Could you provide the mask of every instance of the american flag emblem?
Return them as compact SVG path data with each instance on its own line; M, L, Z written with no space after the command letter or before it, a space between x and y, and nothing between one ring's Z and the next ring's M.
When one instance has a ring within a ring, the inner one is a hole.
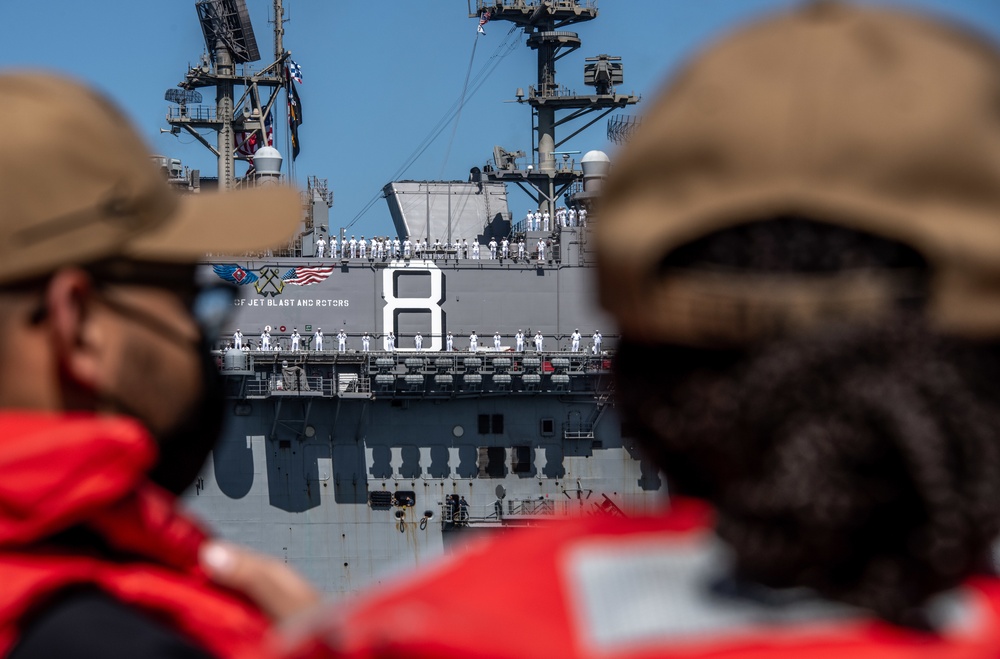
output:
M333 273L334 267L297 267L289 269L281 278L285 283L295 285L309 285L319 283L327 279Z

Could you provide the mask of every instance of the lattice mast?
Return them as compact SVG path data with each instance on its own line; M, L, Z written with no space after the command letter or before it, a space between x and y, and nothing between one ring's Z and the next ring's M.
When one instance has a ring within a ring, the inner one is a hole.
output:
M526 96L518 89L517 102L529 104L532 110L533 139L532 143L533 163L523 171L515 161L521 152L509 152L498 146L494 148L496 169L484 173L490 180L516 183L536 201L540 210L547 209L554 216L556 199L571 185L582 177L582 170L557 161L558 149L567 141L615 110L639 102L639 96L616 93L616 87L623 82L623 67L619 57L603 55L586 59L583 84L594 87L594 94L578 95L559 84L556 79L556 61L581 47L581 40L577 32L565 31L565 27L597 18L598 11L595 0L475 0L475 11L469 1L469 18L482 18L488 11L491 22L501 20L509 21L522 28L527 36L527 45L537 52L537 83L530 87ZM600 113L560 141L556 136L556 127L593 113ZM557 112L570 112L567 116L557 119Z
M205 40L206 50L197 66L191 66L178 86L180 90L168 90L166 100L176 103L183 93L185 102L169 108L166 118L174 135L186 130L217 157L219 190L227 190L236 186L235 161L246 157L238 155L237 148L252 135L265 144L265 118L273 111L279 90L284 83L284 62L288 55L283 48L283 15L282 0L274 0L275 22L275 57L273 62L256 73L248 65L261 59L245 0L196 0L195 5ZM215 107L191 106L189 102L202 100L198 89L215 87ZM207 129L216 133L216 140L214 145L199 132ZM261 88L270 90L262 103ZM243 136L241 143L237 143L237 135ZM241 91L240 98L235 97L237 90Z

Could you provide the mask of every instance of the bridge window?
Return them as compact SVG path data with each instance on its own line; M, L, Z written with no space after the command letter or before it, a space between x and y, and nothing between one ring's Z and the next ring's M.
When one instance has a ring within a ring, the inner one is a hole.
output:
M554 435L554 419L550 418L542 418L540 421L540 434L544 436L550 436Z

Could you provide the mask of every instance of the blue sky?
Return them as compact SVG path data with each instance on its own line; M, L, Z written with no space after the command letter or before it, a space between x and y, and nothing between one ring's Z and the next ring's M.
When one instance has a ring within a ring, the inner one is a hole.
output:
M509 35L510 23L493 21L476 43L476 20L468 18L469 0L390 1L352 0L286 0L285 46L304 70L304 83L299 87L305 121L299 132L303 150L295 164L295 178L303 186L307 176L326 178L335 198L329 221L333 229L353 223L350 234L394 233L384 200L379 199L361 218L357 216L392 178L466 179L471 166L483 166L496 143L509 150L530 150L530 110L513 102L515 89L535 82L535 53L524 46L521 32ZM132 117L155 152L181 158L185 164L213 174L216 168L210 153L190 138L159 133L166 126L164 91L179 82L205 49L193 0L50 0L44 3L0 0L0 68L31 66L57 70L87 80L109 93ZM651 98L666 76L709 39L750 18L798 3L794 0L599 0L600 18L576 26L584 47L559 61L559 82L583 93L583 58L603 53L623 56L625 83L619 90ZM1000 41L1000 0L879 0L883 3L911 7L956 19ZM260 50L267 57L272 53L271 0L247 0ZM479 88L464 104L459 122L444 124L438 137L404 173L399 170L443 121L461 93L471 60L470 90ZM563 149L615 151L605 138L606 121L602 120L576 138ZM529 199L516 188L509 189L511 210L519 218L529 206ZM277 146L289 160L279 123ZM501 46L516 41L512 51ZM641 112L642 102L628 114Z

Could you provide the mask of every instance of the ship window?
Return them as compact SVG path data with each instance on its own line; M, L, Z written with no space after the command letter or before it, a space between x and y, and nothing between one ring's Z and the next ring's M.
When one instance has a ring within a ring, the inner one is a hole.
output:
M530 473L532 468L531 457L531 447L525 445L513 446L512 461L512 471L515 473Z
M279 449L290 449L291 447L291 441L289 440L279 440Z
M502 478L506 476L506 449L503 447L479 447L478 452L478 456L479 478Z
M495 414L491 415L481 414L478 417L478 428L479 434L503 434L504 430L504 418L502 414Z
M550 436L554 435L554 419L550 418L544 418L540 420L540 434L544 436Z

